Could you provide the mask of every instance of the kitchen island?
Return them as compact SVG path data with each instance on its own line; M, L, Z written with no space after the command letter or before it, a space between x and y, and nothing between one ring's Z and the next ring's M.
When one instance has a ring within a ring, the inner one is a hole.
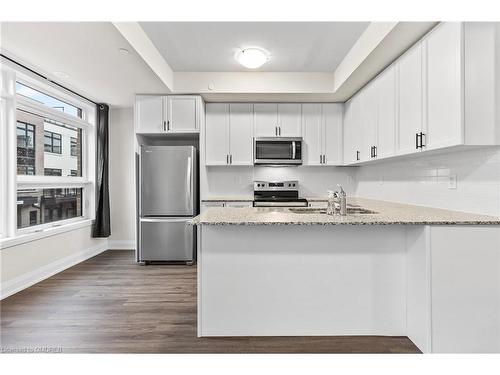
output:
M500 301L499 271L500 265L500 218L386 202L352 198L347 200L351 208L365 209L372 213L355 213L344 216L330 216L314 211L300 211L281 208L211 208L192 221L198 228L198 336L286 336L335 335L377 335L408 336L423 352L470 351L500 351L500 324L498 320ZM482 320L470 319L482 315Z

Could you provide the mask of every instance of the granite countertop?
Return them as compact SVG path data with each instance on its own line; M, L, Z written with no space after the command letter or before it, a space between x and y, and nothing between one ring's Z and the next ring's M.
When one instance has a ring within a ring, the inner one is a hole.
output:
M192 220L190 224L197 225L388 225L397 224L420 225L480 225L500 225L500 217L481 215L413 205L359 198L348 197L347 202L348 206L358 206L376 212L372 214L349 214L345 216L336 215L332 216L319 213L295 213L286 208L258 208L254 207L242 208L210 208Z

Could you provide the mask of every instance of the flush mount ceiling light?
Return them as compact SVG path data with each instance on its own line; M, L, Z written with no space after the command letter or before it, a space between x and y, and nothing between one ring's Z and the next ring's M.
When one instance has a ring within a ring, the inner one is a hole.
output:
M269 61L270 57L270 53L261 48L255 47L248 48L242 49L236 53L235 58L240 64L247 68L251 69L255 69L260 67L264 64Z

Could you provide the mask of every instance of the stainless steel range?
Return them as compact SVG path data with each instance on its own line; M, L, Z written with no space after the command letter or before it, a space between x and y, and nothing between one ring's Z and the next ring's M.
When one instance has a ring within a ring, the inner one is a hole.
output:
M299 197L299 181L276 181L272 182L264 181L254 181L254 207L307 207L308 203L306 199Z

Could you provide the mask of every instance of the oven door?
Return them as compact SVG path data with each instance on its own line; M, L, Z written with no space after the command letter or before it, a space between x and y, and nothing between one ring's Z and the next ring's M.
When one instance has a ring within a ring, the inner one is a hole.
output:
M302 164L302 138L277 138L267 137L265 138L254 138L254 165L298 165Z

